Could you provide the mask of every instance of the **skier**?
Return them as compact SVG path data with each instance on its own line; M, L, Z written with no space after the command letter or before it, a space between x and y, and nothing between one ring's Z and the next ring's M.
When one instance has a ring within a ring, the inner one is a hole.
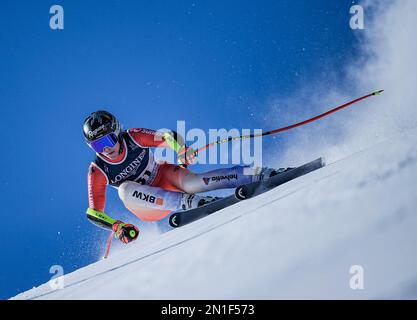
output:
M87 116L83 125L84 136L87 143L96 153L96 159L89 165L88 178L88 192L89 206L87 210L87 216L90 221L100 227L114 231L116 235L122 242L128 243L138 238L139 230L136 226L112 218L104 213L106 197L106 189L108 184L118 189L118 194L127 209L143 221L158 221L167 216L171 211L192 209L219 199L211 196L201 196L196 193L225 188L234 188L240 185L267 178L287 169L257 168L251 168L239 165L229 168L215 170L203 173L194 173L187 169L187 165L195 163L196 159L195 150L187 146L182 138L175 132L168 132L164 133L148 129L136 128L123 131L117 118L107 111L96 111ZM156 163L150 147L172 148L176 152L178 165L162 162Z

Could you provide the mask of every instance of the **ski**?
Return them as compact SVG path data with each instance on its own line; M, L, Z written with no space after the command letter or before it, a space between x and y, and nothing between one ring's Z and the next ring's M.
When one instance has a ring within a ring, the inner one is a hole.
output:
M324 158L319 158L300 166L278 174L266 180L255 182L237 187L234 194L216 201L197 208L183 211L179 211L172 214L169 219L169 223L171 227L176 228L180 227L205 217L215 212L241 201L257 196L289 181L325 166Z
M245 200L260 194L296 178L318 169L325 165L323 158L319 158L303 165L278 174L266 180L252 183L240 186L235 189L235 197L240 200Z

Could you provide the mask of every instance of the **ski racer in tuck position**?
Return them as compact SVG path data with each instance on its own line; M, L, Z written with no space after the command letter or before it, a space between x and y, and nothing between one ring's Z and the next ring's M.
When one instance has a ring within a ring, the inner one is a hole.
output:
M196 162L195 150L187 146L182 138L175 132L168 132L164 133L144 128L134 128L123 131L117 117L106 111L96 111L87 116L83 125L84 136L87 143L96 153L95 160L90 164L88 172L88 194L89 206L87 210L87 216L90 221L100 227L114 231L116 236L126 244L138 238L139 230L136 226L114 219L105 213L106 189L108 185L118 188L118 194L125 207L141 220L146 221L157 221L163 219L172 211L193 209L219 199L209 196L202 196L195 194L217 189L235 188L241 185L266 179L286 169L275 169L264 167L251 168L238 165L228 168L214 170L202 173L194 173L185 167ZM178 165L162 162L156 162L150 148L154 147L165 148L171 148L176 152Z

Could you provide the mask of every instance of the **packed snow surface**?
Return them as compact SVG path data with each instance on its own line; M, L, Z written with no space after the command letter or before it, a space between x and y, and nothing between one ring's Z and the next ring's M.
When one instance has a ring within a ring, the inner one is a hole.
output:
M48 283L18 295L16 299L290 299L310 299L417 298L417 131L413 129L327 164L324 168L297 179L259 196L232 206L196 222L160 235L146 236L120 250L113 251L110 257L66 275L64 279L65 289L53 290Z

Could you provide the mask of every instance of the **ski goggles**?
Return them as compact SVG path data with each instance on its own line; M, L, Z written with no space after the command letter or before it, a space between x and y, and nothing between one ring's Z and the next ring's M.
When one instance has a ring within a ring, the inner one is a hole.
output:
M97 152L98 153L102 153L106 147L111 148L112 148L116 145L118 141L118 137L115 133L111 133L91 142L90 143L91 148Z

